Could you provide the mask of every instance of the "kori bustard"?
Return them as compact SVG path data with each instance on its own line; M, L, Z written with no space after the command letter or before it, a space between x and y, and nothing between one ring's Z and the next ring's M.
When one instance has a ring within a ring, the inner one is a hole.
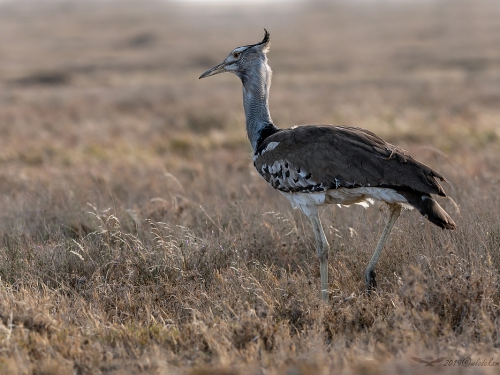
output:
M455 229L456 223L430 195L447 196L438 181L445 181L444 177L426 165L412 158L406 151L386 142L370 131L355 127L324 125L306 125L284 129L277 128L273 123L268 106L268 99L272 73L266 55L270 47L270 35L265 29L265 36L260 43L238 47L232 51L222 63L204 72L199 79L226 72L234 73L241 79L243 86L243 102L246 119L246 129L253 151L254 166L263 178L287 198L295 208L299 207L312 223L316 241L316 253L320 263L321 295L323 300L328 301L328 256L329 246L318 215L318 207L327 204L339 204L343 205L362 204L366 206L376 200L386 202L389 206L389 218L364 275L367 293L376 287L375 267L385 243L403 208L415 208L431 222L444 229Z

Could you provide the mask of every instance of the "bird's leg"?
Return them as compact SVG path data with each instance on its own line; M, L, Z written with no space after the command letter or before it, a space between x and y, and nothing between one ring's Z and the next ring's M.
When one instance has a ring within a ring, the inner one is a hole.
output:
M402 208L401 204L389 204L390 210L390 215L387 223L383 231L373 255L366 269L364 274L366 287L366 291L367 295L370 295L371 291L376 288L375 272L375 268L381 252L392 229L396 221L400 215Z
M317 213L308 216L311 222L315 236L316 242L316 253L319 260L320 266L321 290L321 294L323 302L328 302L329 297L328 290L328 258L329 246L321 224L319 217Z

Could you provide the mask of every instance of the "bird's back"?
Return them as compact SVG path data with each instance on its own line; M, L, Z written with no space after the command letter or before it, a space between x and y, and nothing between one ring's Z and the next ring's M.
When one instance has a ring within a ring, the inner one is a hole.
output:
M417 161L405 151L384 141L372 132L357 127L322 125L304 125L288 129L283 129L266 138L255 152L254 165L261 175L277 189L286 192L313 192L341 188L374 187L404 189L430 194L446 195L438 180L444 181L443 176L424 164Z

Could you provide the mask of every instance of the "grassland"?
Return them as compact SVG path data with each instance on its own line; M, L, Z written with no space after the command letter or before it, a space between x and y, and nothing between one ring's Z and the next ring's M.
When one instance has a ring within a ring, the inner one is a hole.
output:
M497 1L350 2L312 2L256 6L217 6L146 1L142 2L0 2L0 347L0 374L343 374L498 373L498 366L464 366L444 361L430 368L411 359L417 358L500 362L500 20L500 7ZM319 298L319 270L314 254L314 240L308 221L254 172L244 126L239 81L226 74L198 82L199 74L222 60L234 47L259 41L265 27L271 32L273 44L269 57L274 74L270 103L273 119L280 128L313 122L362 126L401 146L448 177L448 199L439 200L459 225L455 233L441 231L414 212L405 212L397 223L378 265L379 292L369 298L363 295L362 273L386 220L386 208L327 208L321 215L331 245L330 264L331 303L323 307Z

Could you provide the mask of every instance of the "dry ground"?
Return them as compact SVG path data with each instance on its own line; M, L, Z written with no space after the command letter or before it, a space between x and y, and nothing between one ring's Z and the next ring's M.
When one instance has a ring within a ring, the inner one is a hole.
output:
M0 374L274 374L499 373L489 360L500 363L500 219L500 3L493 1L401 1L311 2L250 7L194 5L166 2L0 2ZM222 60L233 47L260 41L265 26L272 34L273 45L268 60L275 71L270 103L274 121L281 128L304 123L333 123L361 126L406 149L447 176L449 199L439 200L459 224L456 232L443 232L412 211L403 213L378 264L379 291L369 299L363 295L362 273L385 222L385 208L328 208L321 212L331 246L330 269L331 303L321 306L313 235L306 218L255 174L245 133L240 84L235 76L224 75L198 81L199 74ZM411 358L447 359L431 368ZM486 366L461 366L469 357L472 365L487 359Z

